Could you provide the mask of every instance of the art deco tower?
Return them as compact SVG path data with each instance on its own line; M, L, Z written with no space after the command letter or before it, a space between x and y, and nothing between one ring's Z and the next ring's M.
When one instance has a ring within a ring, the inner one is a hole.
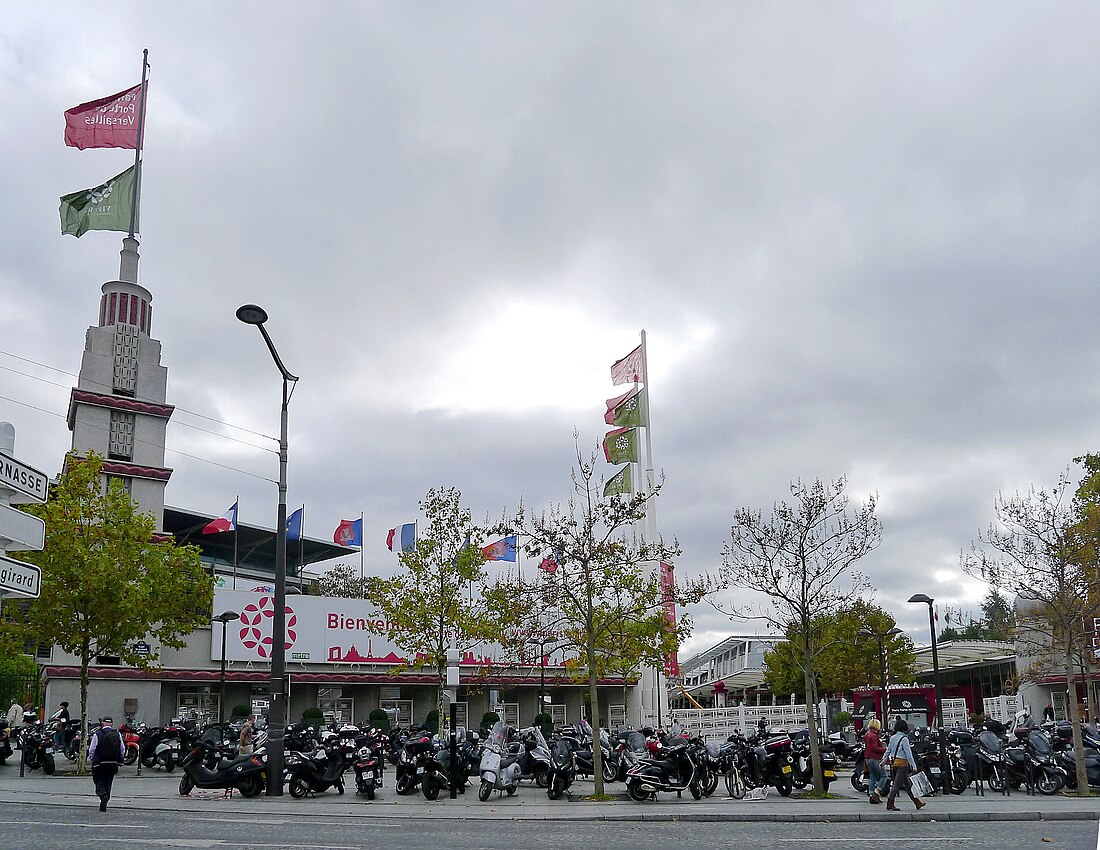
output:
M77 388L72 389L68 414L73 450L82 455L92 450L105 456L103 470L108 479L120 479L140 512L153 514L158 532L163 530L164 490L173 470L164 467L166 426L175 408L166 404L167 368L161 365L161 343L151 337L152 295L138 283L139 243L132 237L123 238L119 279L103 283L98 325L88 328Z

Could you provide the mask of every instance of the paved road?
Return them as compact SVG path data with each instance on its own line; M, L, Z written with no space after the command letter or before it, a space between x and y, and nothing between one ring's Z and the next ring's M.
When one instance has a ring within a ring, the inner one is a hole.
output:
M31 803L16 807L6 806L0 825L0 846L14 850L92 850L99 848L209 848L213 850L367 850L481 850L506 850L517 847L550 848L554 850L630 850L677 847L706 848L722 847L785 848L792 850L873 850L887 845L892 850L1017 850L1021 848L1059 848L1063 850L1093 850L1097 845L1097 824L1083 821L1009 823L1005 822L860 824L796 823L585 822L469 821L427 822L406 818L318 818L304 806L274 814L263 812L218 817L212 812L114 809L102 816L93 805L36 807Z

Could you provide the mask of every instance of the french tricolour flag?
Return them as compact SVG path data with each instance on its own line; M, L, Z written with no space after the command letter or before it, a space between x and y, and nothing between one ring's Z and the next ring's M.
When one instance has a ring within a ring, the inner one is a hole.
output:
M416 539L416 527L415 523L407 523L388 530L386 541L387 547L392 551L407 551L414 548Z
M238 502L235 502L221 517L212 521L202 528L202 533L207 534L231 531L235 531L237 527L237 522Z

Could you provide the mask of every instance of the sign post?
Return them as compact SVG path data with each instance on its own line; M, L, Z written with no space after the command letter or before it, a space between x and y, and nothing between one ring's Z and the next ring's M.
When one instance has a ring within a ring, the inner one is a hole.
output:
M0 423L3 450L0 450L0 598L11 596L26 598L38 598L41 593L41 570L36 566L5 557L7 551L41 551L44 547L45 525L43 520L12 507L11 504L45 503L48 493L48 477L42 472L12 457L15 441L15 428L9 423Z

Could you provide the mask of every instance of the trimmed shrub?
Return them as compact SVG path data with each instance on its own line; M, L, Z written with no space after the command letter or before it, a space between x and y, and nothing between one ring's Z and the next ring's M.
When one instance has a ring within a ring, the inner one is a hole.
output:
M438 710L432 709L427 715L424 724L423 723L425 729L435 735L439 730L439 715Z
M324 717L323 711L318 707L311 707L304 710L302 714L302 721L303 725L308 726L319 727L323 725Z
M232 718L247 718L251 713L251 706L247 704L238 704L233 706L231 714Z
M390 716L387 712L380 708L375 708L370 713L368 717L368 722L369 726L379 729L385 732L389 732L391 724Z

